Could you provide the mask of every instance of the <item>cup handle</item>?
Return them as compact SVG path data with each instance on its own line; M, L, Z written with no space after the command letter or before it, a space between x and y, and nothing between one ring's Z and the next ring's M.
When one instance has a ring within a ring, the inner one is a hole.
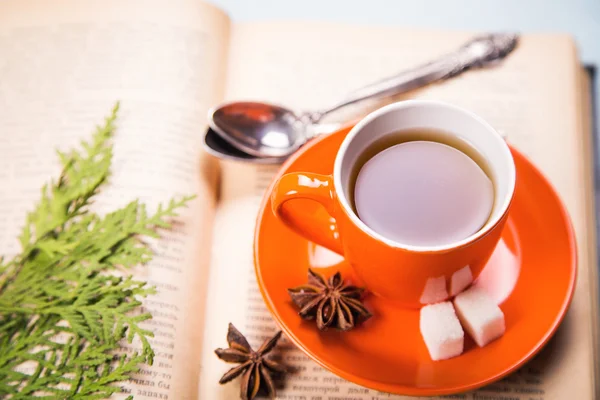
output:
M283 175L276 181L271 197L271 204L274 214L288 226L301 235L313 242L337 253L343 255L337 224L334 217L336 200L332 176L306 172L295 172ZM304 202L304 206L288 204L285 208L284 204L291 200L299 200L297 199L308 200L319 203L322 207Z

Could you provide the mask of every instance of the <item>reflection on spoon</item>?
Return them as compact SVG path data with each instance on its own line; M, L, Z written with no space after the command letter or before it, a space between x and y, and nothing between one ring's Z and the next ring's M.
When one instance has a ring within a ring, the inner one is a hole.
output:
M209 128L204 137L204 149L210 154L216 157L224 160L260 164L281 164L285 159L285 157L281 158L275 157L256 157L248 154L234 147L218 135L211 129Z

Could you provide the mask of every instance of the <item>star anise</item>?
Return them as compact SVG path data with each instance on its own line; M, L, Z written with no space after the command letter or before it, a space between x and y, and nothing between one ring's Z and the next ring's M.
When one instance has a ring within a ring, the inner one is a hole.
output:
M242 374L240 394L242 400L250 400L255 398L263 382L271 397L275 399L275 386L271 374L274 373L282 373L286 372L285 367L267 357L268 353L273 350L281 336L282 332L280 331L271 338L265 341L261 347L256 351L253 350L244 336L230 323L228 328L227 339L230 348L222 349L220 348L215 350L216 355L222 360L231 363L239 363L239 365L226 372L221 378L219 383L224 384L232 380Z
M315 319L319 330L324 330L331 325L340 330L345 331L352 329L359 320L363 321L373 316L364 306L361 301L365 290L359 287L349 285L345 285L340 273L336 273L327 280L322 276L309 269L308 274L308 283L287 290L296 306L300 308L299 314L302 318L310 320Z

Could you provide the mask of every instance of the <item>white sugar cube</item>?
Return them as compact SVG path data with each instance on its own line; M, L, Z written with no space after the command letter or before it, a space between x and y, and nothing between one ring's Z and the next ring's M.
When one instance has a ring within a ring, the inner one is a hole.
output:
M472 273L470 268L468 265L453 273L450 283L450 296L455 296L464 290L472 283L473 279Z
M446 287L446 281L444 276L439 276L441 277L430 278L427 280L420 299L421 304L430 304L440 302L446 300L448 297L448 293Z
M474 286L456 296L454 300L454 304L458 317L464 328L480 347L484 346L503 335L505 331L505 325L504 314L485 290L479 287Z
M464 333L451 302L443 302L423 307L420 312L420 331L429 352L430 356L433 360L441 360L451 358L459 355L463 352L464 342Z

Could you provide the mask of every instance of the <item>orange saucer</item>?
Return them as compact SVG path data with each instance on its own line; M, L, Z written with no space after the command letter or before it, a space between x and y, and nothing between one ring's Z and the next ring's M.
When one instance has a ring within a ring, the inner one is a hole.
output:
M313 321L305 321L300 318L287 293L287 289L306 282L308 268L326 268L319 271L328 276L338 269L347 280L355 280L350 266L293 232L275 217L271 210L269 199L272 187L266 192L257 221L254 249L256 275L264 300L277 322L289 338L316 362L339 376L362 386L390 393L425 396L455 393L475 389L495 381L516 370L539 351L554 333L566 312L573 294L576 275L576 248L574 235L565 209L549 183L523 155L512 149L517 169L517 184L513 204L502 239L477 283L486 287L498 301L505 315L506 331L504 336L481 349L466 336L464 353L458 357L442 361L431 361L419 331L419 312L396 307L373 295L367 297L365 304L375 316L350 332L318 331ZM284 164L278 175L294 171L308 171L325 174L332 172L335 155L349 127L336 133L313 140ZM306 201L303 207L318 210L318 205Z

